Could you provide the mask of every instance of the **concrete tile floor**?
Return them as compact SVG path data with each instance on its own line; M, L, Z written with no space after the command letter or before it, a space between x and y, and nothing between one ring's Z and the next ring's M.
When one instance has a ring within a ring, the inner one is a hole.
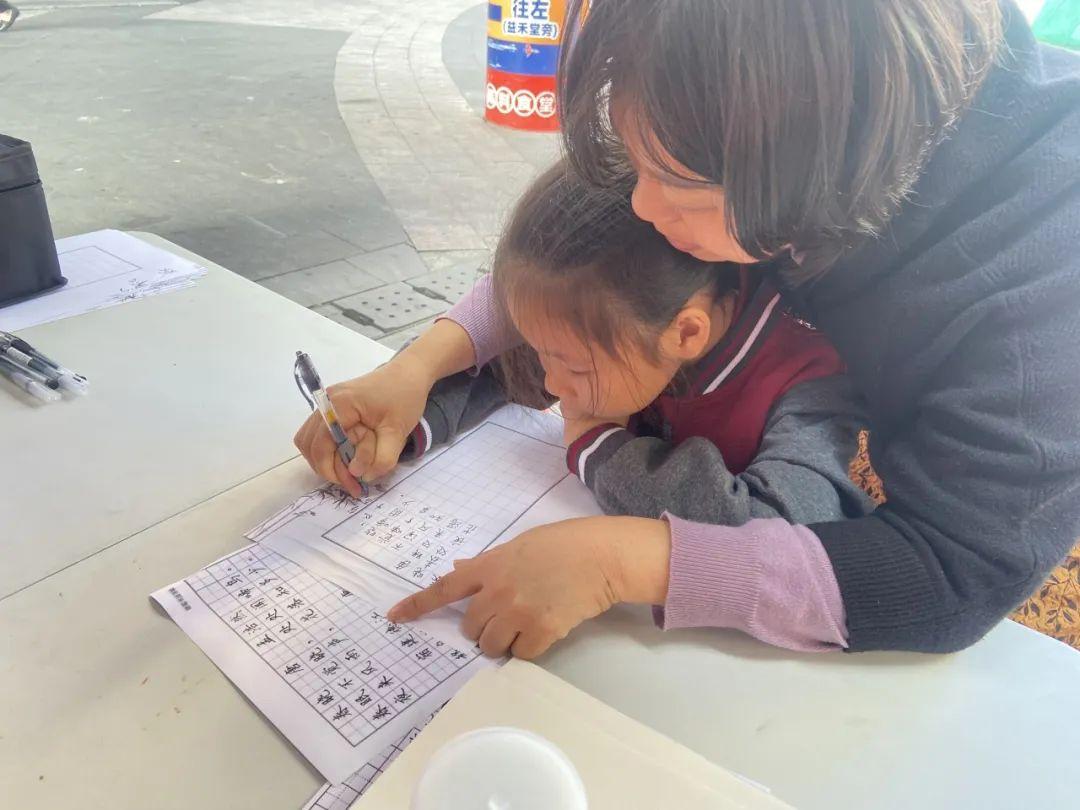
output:
M482 122L485 4L467 0L338 0L200 0L193 2L45 0L20 4L25 12L14 29L0 37L6 84L0 102L1 131L33 142L58 237L103 227L151 230L370 337L398 347L457 299L486 265L506 210L536 171L555 159L557 138L496 129Z

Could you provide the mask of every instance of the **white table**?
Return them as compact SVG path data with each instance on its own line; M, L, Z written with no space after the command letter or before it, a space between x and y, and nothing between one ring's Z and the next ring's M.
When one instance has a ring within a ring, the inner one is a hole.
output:
M43 352L90 378L93 392L84 398L37 408L0 391L0 500L14 507L2 510L0 598L295 456L292 437L307 409L291 375L295 350L309 351L327 380L353 376L388 359L390 350L155 236L139 236L209 267L209 273L192 288L28 329L19 333Z
M540 663L572 683L730 768L770 786L779 796L802 808L1017 808L1075 806L1075 789L1070 784L1068 753L1080 750L1080 654L1008 621L976 646L952 657L896 654L799 656L771 649L730 632L659 633L644 610L618 609L578 630ZM147 529L121 520L99 532L100 551L0 601L0 805L7 807L297 808L321 779L166 617L151 607L147 594L242 544L241 534L269 512L316 482L298 458L256 475L234 468L236 480L223 484L216 469L196 475L198 452L184 450L190 477L202 483L186 484L186 498L217 494L183 513L169 517L177 502L142 513ZM246 305L269 294L222 278L213 302L188 297L172 314L196 323L207 309L249 314L261 311L311 350L349 354L364 340L277 301ZM282 418L296 394L267 375L250 377L250 399L282 398ZM265 404L266 423L249 427L249 442L289 450L274 432L276 410ZM232 434L208 423L187 425L189 439L217 429L223 438ZM141 496L156 502L156 487L135 482ZM212 349L196 332L192 356ZM134 462L114 458L109 464L113 476ZM140 447L124 444L115 455L139 454ZM57 545L72 539L58 532L44 539ZM190 407L195 395L168 393ZM78 417L82 431L94 431L95 422Z

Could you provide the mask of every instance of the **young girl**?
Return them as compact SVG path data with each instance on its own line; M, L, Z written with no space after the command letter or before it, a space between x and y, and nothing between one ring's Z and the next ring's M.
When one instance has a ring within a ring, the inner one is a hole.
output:
M506 399L536 405L557 399L566 424L567 467L589 487L606 513L658 518L669 512L681 519L739 526L756 517L781 517L799 522L839 519L869 512L869 499L847 476L864 416L837 355L821 335L787 313L771 283L750 277L735 265L702 262L676 250L653 229L634 216L628 201L632 183L620 180L604 190L589 187L559 163L539 178L517 206L496 251L492 277L505 320L525 339L527 352L511 351L476 376L461 373L437 383L404 453L413 458L469 427Z
M870 511L871 501L850 479L848 471L864 421L861 405L834 350L821 335L786 311L771 283L732 264L703 262L677 250L630 209L631 174L602 189L588 186L561 162L541 176L518 204L499 243L491 276L500 306L498 320L526 341L525 351L510 351L475 374L459 373L437 382L404 447L403 458L414 458L475 424L506 399L543 406L558 398L566 427L567 467L588 486L606 513L664 520L686 527L698 522L739 527L754 518L778 518L803 523L855 517ZM753 623L744 628L767 640L804 650L824 649L820 635L842 644L835 605L804 608L797 621L787 621L776 607L795 598L779 578L753 600ZM490 604L481 593L470 603L463 626L488 654L499 655L508 648L502 622L488 623ZM564 571L589 571L598 548L593 543L575 542L554 553ZM712 586L693 571L671 572L671 587L684 590L692 600L710 601ZM369 460L376 454L376 434L368 433L357 442L357 462L373 478ZM825 561L797 557L769 564L777 572L810 566L809 583ZM526 656L547 646L551 639L531 641L527 633L514 654ZM657 559L650 579L668 579L667 560ZM666 626L693 622L675 609ZM364 380L372 389L381 386L382 369Z
M1080 253L1080 57L1039 45L1011 0L764 0L732 4L707 0L591 0L569 0L559 102L565 145L578 171L598 185L628 156L637 173L632 207L676 248L707 261L736 261L777 284L782 296L828 335L867 402L873 462L887 489L888 502L868 516L800 525L774 517L733 527L642 518L595 518L540 528L471 561L407 603L397 615L403 620L470 593L493 643L534 654L572 626L620 599L666 605L666 625L735 626L782 644L775 631L825 615L815 642L836 647L950 652L974 643L1042 583L1080 534ZM505 350L496 292L487 281L385 369L376 390L368 377L339 387L335 404L346 427L374 431L378 449L371 474L393 465L434 381ZM297 439L305 455L327 478L346 480L329 439L313 419ZM595 557L568 571L562 557L584 543ZM790 593L787 602L761 603L776 589Z

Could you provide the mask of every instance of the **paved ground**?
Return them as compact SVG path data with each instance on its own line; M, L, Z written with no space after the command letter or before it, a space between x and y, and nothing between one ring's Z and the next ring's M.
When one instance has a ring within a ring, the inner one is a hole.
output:
M33 142L58 237L104 227L148 230L160 234L321 313L394 346L403 342L462 293L485 265L507 206L557 149L554 137L499 130L482 122L485 5L471 0L209 0L188 3L87 0L22 2L24 17L0 39L3 91L0 95L0 130Z

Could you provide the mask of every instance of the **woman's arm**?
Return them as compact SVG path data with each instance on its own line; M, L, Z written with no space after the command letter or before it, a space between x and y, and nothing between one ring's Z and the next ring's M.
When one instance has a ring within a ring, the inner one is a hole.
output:
M491 275L487 274L481 277L465 296L440 318L440 322L447 321L458 325L467 335L471 342L472 356L472 369L477 370L494 358L521 343L521 339L512 325L506 319L496 300ZM453 370L454 372L471 367L467 365Z
M666 597L654 617L664 630L694 627L735 628L772 645L805 652L821 652L847 648L846 618L842 598L832 567L818 537L805 526L794 525L782 519L757 519L737 528L695 523L668 516L671 540Z
M623 601L664 606L665 628L705 626L737 628L775 645L806 651L838 650L845 645L843 606L827 559L813 533L780 520L756 521L737 529L632 517L596 517L570 520L538 527L475 558L455 561L455 568L432 586L401 601L388 614L393 621L409 621L445 605L471 596L462 624L463 634L479 642L486 655L501 655L508 651L521 658L536 657L582 622Z
M305 420L294 437L295 444L315 472L359 498L360 487L356 479L375 480L389 473L397 463L408 439L421 420L432 388L439 380L469 369L475 370L499 351L501 319L486 276L447 316L439 320L385 365L366 375L331 386L328 391L340 421L357 451L349 469L341 462L336 447L319 414L315 412ZM483 353L479 360L474 341Z
M487 621L497 616L499 631L488 634L481 644L486 653L502 654L498 643L512 628L525 640L514 646L514 655L536 655L582 620L619 600L663 606L655 614L662 628L711 627L738 629L770 644L800 651L840 650L847 645L844 608L832 568L818 538L807 528L788 522L864 514L873 504L848 478L847 467L856 451L858 430L864 425L863 410L848 381L838 376L799 385L780 401L771 416L759 456L742 475L731 475L716 447L702 440L674 447L657 439L635 437L618 426L600 426L571 444L567 463L592 486L605 510L638 516L573 520L535 529L506 544L506 550L462 562L435 586L403 604L403 617L412 617L458 598L488 592L468 614L463 628L472 638L482 639ZM574 579L554 572L575 569ZM544 567L554 565L549 579Z
M439 380L431 389L422 417L410 436L401 455L401 460L411 460L419 458L433 447L452 441L458 434L475 426L497 408L507 403L505 392L489 366L485 366L476 373L461 372Z
M414 369L429 382L429 388L439 380L478 365L472 338L468 331L452 319L443 318L437 321L404 348L389 362L400 366L405 364Z

